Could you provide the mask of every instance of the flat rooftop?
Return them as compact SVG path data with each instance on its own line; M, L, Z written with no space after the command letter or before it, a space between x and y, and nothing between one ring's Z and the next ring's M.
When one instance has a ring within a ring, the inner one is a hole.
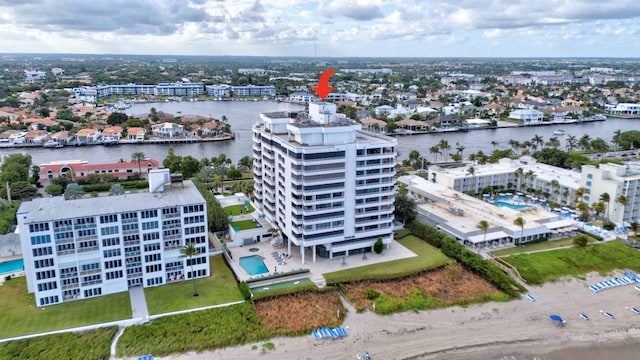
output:
M204 199L193 183L186 179L182 184L178 183L164 186L164 192L135 191L116 196L108 196L88 197L65 200L63 196L37 198L27 202L23 202L17 212L18 216L24 216L22 223L29 223L47 221L54 219L83 217L117 213L178 206L192 204L205 203Z
M450 228L465 237L480 231L477 226L481 220L486 220L489 224L490 232L506 230L514 234L522 230L519 226L514 225L515 218L522 217L526 222L524 229L526 234L546 232L547 228L542 224L552 222L558 219L557 215L536 207L531 207L521 210L517 210L506 207L500 207L457 191L450 189L443 185L432 182L418 176L411 175L399 177L399 181L408 185L410 192L414 192L428 199L425 203L419 205L419 208L428 213L429 217Z

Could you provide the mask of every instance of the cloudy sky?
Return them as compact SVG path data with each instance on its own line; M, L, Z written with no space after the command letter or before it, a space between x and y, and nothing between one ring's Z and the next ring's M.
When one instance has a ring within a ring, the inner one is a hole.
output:
M640 57L640 0L328 0L4 0L0 0L0 52L216 55L317 56L518 57Z

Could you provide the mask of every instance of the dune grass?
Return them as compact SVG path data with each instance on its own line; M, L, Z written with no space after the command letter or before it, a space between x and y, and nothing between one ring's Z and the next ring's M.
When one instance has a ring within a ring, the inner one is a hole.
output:
M446 264L452 261L439 250L414 235L409 235L398 241L398 243L415 253L417 257L389 261L389 262L373 264L324 274L327 284L332 284L344 282L368 279L388 279L408 275L422 271L437 268Z
M491 252L492 256L498 257L517 254L522 253L534 251L547 250L569 246L573 246L573 241L575 237L571 237L569 238L555 240L543 241L528 243L523 244L523 246L519 246L498 250ZM590 244L598 241L591 237L587 237Z
M585 248L571 248L526 254L516 254L501 259L515 267L523 278L530 284L540 284L547 281L552 281L565 276L577 276L594 271L604 274L617 269L640 271L640 253L636 250L619 241L606 242L589 245Z
M119 293L39 308L35 307L35 299L33 294L27 294L26 277L19 277L6 282L0 288L0 338L5 338L82 326L131 318L132 314L128 292Z

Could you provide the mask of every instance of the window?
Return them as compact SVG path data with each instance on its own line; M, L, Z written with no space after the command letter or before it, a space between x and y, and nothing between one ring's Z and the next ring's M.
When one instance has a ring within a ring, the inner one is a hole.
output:
M95 228L92 228L88 229L78 230L78 234L77 232L78 237L93 236L97 235L96 234L96 230Z
M110 269L120 267L122 266L122 260L118 259L119 260L115 260L105 261L104 263L105 269Z
M118 221L117 215L116 214L112 214L110 215L106 215L100 216L100 223L104 224L109 223L114 223Z
M206 262L206 257L196 257L198 258L188 259L187 260L187 266L205 264Z
M103 251L103 257L106 258L120 256L121 254L121 249L117 248L115 249L108 249Z
M38 260L34 261L34 264L36 269L44 267L49 267L54 266L54 262L53 259L45 259L41 260Z
M71 252L75 251L75 244L71 243L72 244L64 244L58 245L57 244L56 249L59 254L57 255L65 255L63 254L67 252Z
M111 226L109 227L101 228L101 234L102 236L106 236L111 235L118 234L119 232L118 226Z
M144 219L148 218L157 217L157 210L146 210L141 212L141 218Z
M147 279L147 286L150 286L159 285L163 283L163 281L162 277L157 277L155 278Z
M162 209L162 215L168 215L175 214L179 214L179 209L174 207L172 208L166 208Z
M138 228L138 223L131 223L127 224L123 224L122 227L123 232L133 230L137 230Z
M149 262L160 261L161 259L161 254L151 254L149 255L145 255L145 262Z
M156 264L152 265L149 265L145 267L146 273L150 273L155 272L162 271L162 264Z
M592 182L590 181L586 181L586 186L590 187L591 185L592 187Z
M160 250L160 243L153 243L149 244L145 244L144 247L144 251L147 252L156 251Z
M85 271L98 270L100 269L100 263L98 262L94 263L84 264L81 266L81 271Z
M196 227L191 227L185 228L185 235L189 235L201 233L205 232L205 227L203 226L194 226Z
M75 225L82 225L95 224L95 218L91 217L84 217L86 218L81 218L75 219L74 224Z
M120 238L116 238L111 238L103 239L102 241L102 245L103 247L114 246L120 245Z
M109 280L121 278L123 277L123 272L122 270L118 270L118 271L107 272L106 275L106 279Z
M42 248L38 248L32 249L32 253L34 257L44 256L51 255L52 253L52 247L44 247Z
M54 270L45 270L47 271L36 272L36 279L39 280L54 278L56 277L56 271Z
M158 221L153 221L149 222L143 222L142 225L142 230L144 230L157 229L159 226Z
M183 207L183 211L186 215L186 213L200 212L204 211L204 207L201 203L200 205L193 205L185 206Z
M204 215L201 215L197 216L192 216L184 218L184 224L205 223L204 222Z
M101 288L95 288L93 289L88 289L84 291L84 296L85 298L99 296L103 293L102 292Z
M40 299L40 305L43 306L51 304L55 304L59 302L59 297L57 296L52 296L48 297L45 297Z
M121 219L124 220L137 219L137 213L135 212L128 212L130 213L125 213L121 214Z
M40 235L36 236L31 236L31 244L33 245L37 245L41 244L50 243L51 242L51 238L50 235Z
M157 232L153 232L155 233L144 233L143 236L143 240L146 241L158 240L160 238L160 234Z
M29 231L33 233L34 232L50 231L49 230L49 224L47 223L38 223L34 224L30 224L29 227Z
M57 282L45 282L47 283L42 283L37 285L38 289L38 291L45 291L57 289Z
M593 178L593 174L589 173L588 172L587 177L588 179L592 179Z
M206 276L206 270L203 269L195 271L195 277L199 277ZM187 278L191 279L192 278L194 277L194 273L192 272L187 272Z

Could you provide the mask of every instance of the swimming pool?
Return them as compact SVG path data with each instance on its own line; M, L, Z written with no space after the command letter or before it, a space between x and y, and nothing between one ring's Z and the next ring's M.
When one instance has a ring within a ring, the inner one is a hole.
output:
M502 207L508 207L512 209L519 210L521 210L529 208L531 206L523 205L517 205L507 202L500 201L496 201L495 203L494 201L494 205Z
M24 266L23 259L17 259L5 262L0 262L0 274L10 273L23 270Z
M264 263L264 258L258 255L251 255L253 256L240 257L239 262L240 266L250 275L257 275L270 272Z

